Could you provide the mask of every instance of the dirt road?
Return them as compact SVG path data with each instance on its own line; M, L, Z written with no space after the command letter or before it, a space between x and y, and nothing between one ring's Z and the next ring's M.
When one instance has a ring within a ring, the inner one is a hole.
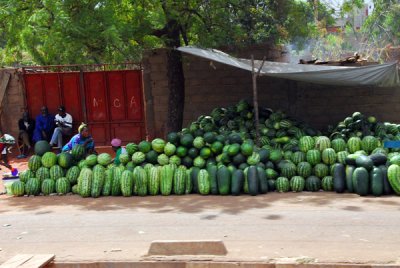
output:
M55 253L57 261L110 260L128 261L150 258L145 256L152 240L182 240L215 239L223 240L228 250L228 256L216 258L226 260L253 260L257 261L278 260L286 258L300 262L317 262L400 263L400 197L362 198L352 194L318 193L272 193L256 197L244 196L201 196L133 197L129 198L117 197L86 199L76 196L30 197L14 198L0 195L0 263L19 253Z

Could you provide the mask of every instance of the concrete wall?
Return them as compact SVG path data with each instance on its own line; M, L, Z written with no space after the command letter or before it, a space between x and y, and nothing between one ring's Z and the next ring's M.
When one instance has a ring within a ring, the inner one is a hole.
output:
M23 82L23 77L21 73L16 69L0 69L0 83L10 73L10 77L2 103L1 126L2 131L15 137L16 139L18 136L18 122L19 118L21 118L26 106L25 103L25 93Z
M399 114L400 110L400 88L345 87L323 86L274 78L258 77L259 101L260 105L285 111L290 115L300 119L319 129L325 129L330 124L334 124L357 111L370 115L374 115L381 121L400 122ZM225 107L236 103L241 99L252 100L252 89L251 74L252 73L192 56L184 55L184 71L186 87L186 95L184 117L184 126L203 114L209 114L216 107ZM166 73L166 63L165 58L166 50L155 50L146 54L144 62L144 81L148 132L150 137L163 137L168 107L168 83ZM269 60L281 61L285 54L274 51L274 53L269 53Z

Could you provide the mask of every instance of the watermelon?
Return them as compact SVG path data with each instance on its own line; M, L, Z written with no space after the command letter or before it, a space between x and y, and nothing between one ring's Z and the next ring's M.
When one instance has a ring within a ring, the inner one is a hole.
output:
M188 194L192 193L193 189L193 187L191 175L191 169L187 169L186 171L185 188L185 194Z
M318 177L314 176L311 176L306 179L305 188L308 191L313 191L311 192L319 191L321 188L321 181Z
M380 168L376 167L375 167L371 170L370 175L370 185L371 193L375 196L381 196L384 192L384 177Z
M325 136L318 136L315 142L315 149L317 149L321 152L325 150L326 149L331 147L331 142L329 138Z
M231 173L226 166L223 165L219 167L217 171L217 178L218 190L220 195L227 195L230 193L231 183Z
M158 167L153 166L149 171L147 175L148 175L147 180L148 184L147 189L148 187L148 193L151 195L158 195L160 186L160 168Z
M297 168L295 164L289 161L284 164L283 165L281 169L281 176L284 177L288 178L289 180L294 176L296 175L296 170Z
M326 165L322 163L321 163L314 165L314 175L321 179L324 177L329 175L329 167Z
M168 156L164 154L160 154L157 158L158 165L159 164L163 166L169 164L169 158Z
M26 183L29 178L33 178L36 177L35 172L34 172L31 170L27 170L25 171L21 171L23 172L19 173L19 177L20 181Z
M173 191L176 195L180 195L185 194L186 184L186 177L187 169L184 165L180 166L176 169L173 180Z
M112 180L113 174L113 170L111 167L104 172L104 182L101 196L109 196L111 193Z
M278 177L275 182L275 185L276 189L279 193L288 192L290 188L290 182L288 178L284 177Z
M312 173L312 167L310 163L306 162L302 162L297 165L297 174L302 177L305 178L309 177Z
M345 160L349 154L347 151L341 151L337 153L337 159L339 163L344 164L345 164Z
M269 168L265 170L266 175L267 179L275 179L279 176L278 172L273 169Z
M174 174L175 174L175 166L171 164L169 164L162 167L160 175L160 191L162 195L170 195L172 190Z
M147 174L145 170L141 167L136 167L134 173L134 180L135 186L137 190L137 195L140 196L146 196L147 194L147 184L148 186L147 178ZM124 173L127 171L124 171L123 176L124 178Z
M365 196L368 195L369 191L370 184L369 181L369 175L367 170L363 167L359 167L354 170L352 177L354 191L361 196Z
M300 138L299 143L299 148L302 152L306 153L310 150L311 150L315 147L315 143L314 139L310 136L304 136Z
M112 156L111 158L110 154L106 153L102 153L97 156L97 162L101 165L106 167L108 165L112 162Z
M304 152L298 151L296 152L294 152L291 156L290 160L296 165L300 163L300 162L304 162L306 159L306 154Z
M136 152L138 151L138 146L134 143L128 143L125 148L128 154L131 156Z
M315 149L307 151L306 156L307 162L311 164L311 165L315 165L321 162L321 154L319 150Z
M344 139L340 138L337 138L331 141L331 145L335 152L337 153L341 151L346 151L347 145Z
M322 180L321 184L323 192L324 191L333 191L334 189L334 178L331 176L325 176Z
M78 188L79 194L83 197L90 197L91 193L91 189L93 177L93 173L91 169L87 168L83 168L80 173L80 175L78 179Z
M151 145L152 149L158 153L162 153L164 152L164 148L166 145L165 141L163 139L157 138L155 139L151 142ZM139 146L140 148L140 143ZM146 153L145 151L144 153Z
M71 151L71 154L75 160L75 161L79 161L83 159L84 158L86 154L86 150L84 146L79 144L78 144L74 146Z
M93 176L91 188L91 197L97 198L98 197L101 195L105 177L105 169L100 163L93 168Z
M45 140L39 140L41 141L37 141L34 146L34 151L35 155L42 156L47 152L49 152L51 151L51 147L49 143Z
M175 145L178 145L179 141L179 136L177 132L171 132L167 134L167 140L170 144L171 143Z
M164 150L165 155L170 156L174 155L174 152L175 154L177 148L176 147L175 145L169 142L165 145ZM181 147L181 148L185 148L186 151L186 148L185 147ZM181 156L183 157L186 155ZM181 151L182 153L182 150Z
M23 196L25 193L25 183L21 181L14 181L11 185L11 191L14 196Z
M97 155L93 154L89 155L88 155L85 160L87 165L90 167L91 167L95 166L98 162Z
M294 192L300 192L304 190L305 184L305 179L303 177L299 176L293 176L290 180L290 189Z
M200 169L197 176L198 188L198 190L201 195L208 195L210 192L210 182L209 175L206 169Z
M32 155L34 156L31 156L28 162L28 168L33 172L37 171L42 165L41 158L41 157L37 155Z
M362 139L361 144L361 149L368 153L370 153L379 146L379 141L376 137L372 136L366 136Z
M172 164L177 166L181 165L181 160L178 156L174 155L170 157L169 160L169 164Z
M137 151L139 152L135 152L132 156L132 162L137 165L140 164L144 162L146 158L145 153L141 152L143 151Z
M112 173L111 190L111 195L113 196L117 196L121 195L121 179L123 171L122 169L116 167L112 169Z
M350 153L355 153L355 152L360 150L361 148L361 139L357 137L351 137L347 142L347 147Z
M49 172L50 174L50 178L54 180L57 180L59 178L64 177L65 173L64 175L64 171L59 165L55 165L51 167Z
M64 152L58 155L58 166L59 164L62 168L66 168L67 169L73 165L73 156L69 153ZM43 157L42 160L43 162Z
M203 138L204 137L196 137L193 141L193 147L199 149L203 148L205 146L205 142Z
M333 165L333 186L336 193L342 193L345 191L346 187L346 172L345 168L343 164L337 164Z
M55 189L58 194L62 194L63 195L69 193L71 191L71 187L70 183L66 177L62 177L58 179L57 179L55 183Z
M42 157L41 159L42 165L43 166L47 168L51 168L53 166L57 163L57 155L55 153L51 152L46 152Z
M44 167L40 167L36 172L36 176L34 176L40 180L40 182L43 182L43 180L50 178L50 172L48 168Z
M138 145L138 150L144 154L148 152L152 149L152 144L150 142L146 141L141 141Z
M322 159L323 163L328 164L326 165L331 165L335 163L336 163L336 153L334 149L332 148L327 148L322 151Z
M388 180L395 194L400 195L400 166L395 164L393 164L389 166L387 173Z
M128 197L132 196L134 186L134 182L133 173L130 171L126 170L122 172L120 180L121 192L124 197ZM139 168L143 170L141 167L137 167L135 168Z
M38 195L40 194L41 186L40 180L37 178L29 178L25 184L25 194L30 195Z
M125 165L130 162L131 159L128 153L121 153L119 157L120 163L124 165ZM147 160L147 156L146 154L146 158Z

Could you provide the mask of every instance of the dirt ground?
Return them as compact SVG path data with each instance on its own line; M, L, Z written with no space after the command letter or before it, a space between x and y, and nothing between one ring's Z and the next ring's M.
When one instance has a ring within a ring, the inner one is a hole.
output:
M303 193L271 193L254 197L248 196L203 196L197 195L157 197L102 197L97 199L89 198L85 199L78 196L22 197L12 197L0 194L0 264L17 254L38 254L55 253L57 262L102 261L131 261L160 259L160 257L146 255L152 240L223 240L228 251L228 255L217 257L211 256L201 257L175 256L166 259L183 259L188 258L223 261L243 260L269 262L324 263L328 262L343 263L361 263L400 264L400 198L395 196L379 197L359 197L353 194L317 193L301 192ZM20 171L27 168L26 160L12 160L11 164ZM0 192L5 191L0 180Z

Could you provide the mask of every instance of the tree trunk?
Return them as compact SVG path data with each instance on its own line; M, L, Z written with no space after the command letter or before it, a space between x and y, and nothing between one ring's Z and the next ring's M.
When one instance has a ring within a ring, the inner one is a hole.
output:
M168 73L167 71L169 92L168 109L166 131L168 133L174 131L176 132L182 129L183 118L185 97L185 83L182 63L181 54L179 51L171 49L167 55L167 65Z
M180 25L176 20L170 19L165 27L166 33L166 46L170 49L167 54L167 71L169 95L168 104L168 109L166 129L167 133L174 131L176 132L182 129L184 107L185 95L185 82L182 63L182 57L180 52L173 49L180 46Z

